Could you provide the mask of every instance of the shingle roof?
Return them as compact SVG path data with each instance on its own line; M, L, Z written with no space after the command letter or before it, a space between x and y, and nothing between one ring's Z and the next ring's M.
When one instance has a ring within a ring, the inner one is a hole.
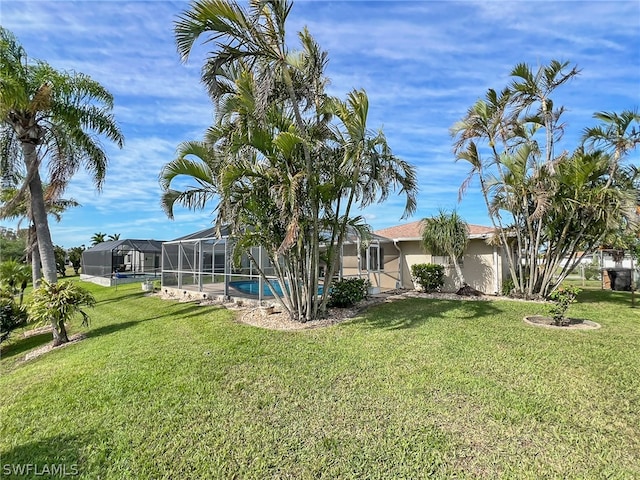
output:
M381 236L392 239L417 240L422 239L422 220L386 228L375 231L374 233ZM494 229L490 227L469 224L469 238L483 238L493 233Z

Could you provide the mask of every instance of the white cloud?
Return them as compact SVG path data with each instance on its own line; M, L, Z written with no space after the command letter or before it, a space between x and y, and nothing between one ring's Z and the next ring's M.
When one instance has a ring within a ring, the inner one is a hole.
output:
M617 111L638 106L640 59L638 55L640 4L635 0L609 2L579 1L540 2L468 1L436 1L351 2L296 1L291 14L288 35L295 42L295 32L305 25L329 55L327 73L332 80L328 92L343 98L352 88L366 88L370 100L369 128L383 128L395 154L417 166L420 184L417 218L457 206L457 192L469 169L464 163L454 163L449 129L488 88L500 89L507 84L509 72L516 63L523 62L535 66L553 59L567 60L583 69L581 75L560 90L555 103L566 105L567 134L562 148L573 149L583 127L593 124L592 115L596 110ZM103 192L98 196L87 174L80 172L66 191L84 205L65 214L62 224L51 225L54 233L72 244L86 243L94 231L117 230L130 237L173 238L210 225L212 205L203 212L179 211L174 222L167 220L159 205L160 193L157 178L161 166L172 159L179 141L199 139L212 120L213 109L199 80L201 63L209 46L196 45L188 64L181 64L175 49L172 27L177 15L188 6L188 1L14 1L2 3L2 25L15 33L31 57L46 60L55 67L88 73L115 95L115 116L125 136L125 146L121 151L106 143L110 164ZM396 196L383 205L370 208L365 213L376 229L399 222L404 201ZM472 223L487 223L483 200L473 184L460 206L462 216Z

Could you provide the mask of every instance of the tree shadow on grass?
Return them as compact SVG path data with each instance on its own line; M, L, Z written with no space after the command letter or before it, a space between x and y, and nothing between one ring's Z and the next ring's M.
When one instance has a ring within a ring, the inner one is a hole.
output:
M21 333L19 338L15 332L10 339L11 343L8 344L0 349L0 358L4 359L14 357L33 349L44 345L52 341L52 334L49 330L40 334L27 337L23 337Z
M621 306L632 307L632 298L635 297L635 307L640 309L640 293L636 291L633 296L631 291L618 291L599 289L585 289L577 296L578 303L609 303Z
M471 320L498 314L503 311L492 301L456 300L430 299L406 299L387 303L371 308L361 317L352 322L372 328L391 330L417 328L432 320L445 318Z
M22 443L0 452L2 460L2 470L0 474L1 478L61 478L82 475L82 466L83 449L96 439L93 432L86 432L81 435L66 435L62 434Z
M148 293L141 291L139 292L133 292L120 295L121 296L111 297L106 299L100 300L96 302L96 306L122 301L138 297L144 297Z
M106 335L135 326L139 324L168 317L179 317L183 319L202 315L205 311L202 306L192 303L185 303L178 308L166 309L162 315L155 315L150 317L138 319L134 319L126 321L113 323L96 328L87 331L87 337L91 338Z
M155 315L150 317L112 323L95 328L89 328L86 332L86 338L93 338L111 334L137 325L146 322L174 316L178 316L181 318L189 318L202 315L205 311L202 306L192 303L185 303L178 308L166 310L162 315ZM52 341L52 334L49 330L40 334L20 338L17 333L12 339L10 343L0 349L0 358L7 359L25 354L26 352L45 345Z

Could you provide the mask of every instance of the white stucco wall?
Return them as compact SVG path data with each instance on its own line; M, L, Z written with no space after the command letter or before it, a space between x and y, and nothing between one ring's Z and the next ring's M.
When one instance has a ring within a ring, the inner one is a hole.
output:
M373 286L378 286L385 290L397 288L415 288L411 274L411 265L425 263L438 263L443 257L435 257L424 251L420 240L407 240L396 243L401 251L401 256L391 242L384 244L384 270L378 273L369 272L358 270L358 262L355 246L345 246L343 253L343 276L353 276L360 275L370 280ZM463 273L466 283L485 294L492 295L500 292L505 263L500 250L486 243L484 239L471 239L463 260ZM444 290L450 292L457 290L455 268L448 264L445 268L445 281Z

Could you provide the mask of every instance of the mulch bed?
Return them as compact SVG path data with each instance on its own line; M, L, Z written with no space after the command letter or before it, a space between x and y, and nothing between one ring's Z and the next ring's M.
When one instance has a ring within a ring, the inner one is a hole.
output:
M524 318L524 322L530 325L539 327L566 330L589 330L601 328L601 325L590 320L570 318L568 325L559 326L555 325L554 318L536 315L537 316L529 316Z
M76 343L88 337L83 333L79 333L72 335L68 336L69 342L53 347L53 341L47 344L35 349L28 352L24 357L22 361L27 361L38 357L54 349L58 349L63 348Z

